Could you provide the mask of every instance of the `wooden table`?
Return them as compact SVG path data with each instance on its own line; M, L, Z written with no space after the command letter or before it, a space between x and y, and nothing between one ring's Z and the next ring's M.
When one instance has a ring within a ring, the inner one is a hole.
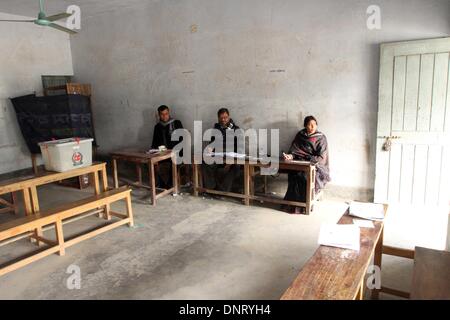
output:
M317 201L318 196L315 192L315 185L316 169L315 165L310 162L304 161L288 161L280 158L279 163L279 170L286 171L301 171L305 172L307 185L306 186L306 202L291 201L267 196L255 196L253 191L254 189L254 176L255 168L260 168L269 167L269 165L264 165L259 162L255 164L249 164L249 170L248 178L251 186L250 189L252 194L249 195L249 199L254 200L294 206L299 207L304 207L308 216L312 212L314 203Z
M107 191L108 187L106 163L101 163L95 162L90 166L76 169L65 172L53 172L45 171L33 176L30 176L17 179L1 181L0 184L0 195L11 193L22 192L23 197L25 213L27 216L38 213L40 212L40 208L37 190L37 187L47 184L71 178L89 174L93 176L95 194L97 195L101 194L99 174L102 176L102 187L103 191ZM105 218L110 219L109 212L109 208L107 207L101 210L105 212ZM43 236L42 235L42 230L36 230L36 238Z
M374 257L374 264L381 268L381 260L383 241L383 237L384 221L376 221L374 229L361 228L360 251L330 247L326 246L320 246L313 256L301 270L299 274L294 281L280 299L284 300L362 300L365 286L364 280L369 265ZM340 220L337 224L352 224L353 217L349 216L347 212ZM387 205L385 205L385 215L387 211Z
M260 168L269 167L269 165L256 161L252 161L248 158L244 159L236 159L230 158L228 162L243 166L244 170L244 194L239 193L227 192L203 188L202 183L202 174L200 161L196 161L193 165L193 177L194 195L197 196L199 192L203 192L225 196L239 198L244 200L245 205L250 205L251 200L291 205L306 208L306 215L311 213L314 203L317 199L315 192L315 180L316 168L311 162L279 160L279 170L304 171L306 175L307 185L307 189L306 202L289 201L268 196L257 195L253 194L255 189L254 184L255 168Z
M119 186L119 179L117 163L118 160L135 163L138 181L133 183L128 183L131 185L142 188L147 188L151 190L151 202L154 207L156 204L156 200L170 193L177 194L179 189L178 184L178 176L177 167L175 159L175 153L170 150L154 154L148 154L143 150L132 148L134 149L127 149L111 153L112 160L113 164L114 184L117 189ZM156 180L155 167L158 163L171 158L172 162L172 173L173 187L168 189L159 189L163 192L157 193ZM149 185L144 185L142 179L142 164L147 164L149 171Z
M95 162L90 166L76 169L60 173L58 172L53 172L45 171L36 175L10 180L0 181L0 195L11 193L20 192L22 193L24 201L25 213L28 215L39 212L39 204L37 192L37 187L47 184L83 175L90 174L92 175L94 183L94 188L96 195L100 194L100 183L99 174L102 178L103 189L105 192L108 188L107 174L106 167L106 163Z
M194 196L198 196L199 192L203 192L213 194L236 198L243 199L246 205L249 205L250 186L249 183L249 169L248 160L244 160L238 161L234 158L224 158L223 163L226 164L242 165L244 168L244 176L243 180L244 184L244 193L226 192L213 189L208 189L203 187L203 175L200 162L202 162L197 159L193 164L193 190Z

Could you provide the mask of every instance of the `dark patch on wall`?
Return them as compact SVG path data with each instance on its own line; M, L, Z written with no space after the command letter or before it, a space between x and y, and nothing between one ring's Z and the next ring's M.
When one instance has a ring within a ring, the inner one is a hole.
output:
M252 117L248 117L244 119L242 123L245 125L251 124L254 120Z

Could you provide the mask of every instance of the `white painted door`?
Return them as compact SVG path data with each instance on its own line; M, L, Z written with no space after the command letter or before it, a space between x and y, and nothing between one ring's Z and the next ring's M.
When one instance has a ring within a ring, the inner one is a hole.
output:
M450 73L450 38L437 39L386 44L381 46L379 106L376 160L375 202L392 204L399 212L403 208L405 217L409 217L406 211L414 209L421 213L419 218L409 215L410 219L426 220L427 216L423 216L424 212L433 211L427 215L429 220L439 207L446 213L441 213L436 223L443 226L448 214L448 207L450 199L450 97L449 93L450 85L449 77ZM392 139L390 150L382 150L388 138Z

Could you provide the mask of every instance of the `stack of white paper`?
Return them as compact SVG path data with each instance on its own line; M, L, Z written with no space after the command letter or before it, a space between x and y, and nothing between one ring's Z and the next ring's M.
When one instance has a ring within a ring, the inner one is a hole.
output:
M349 213L350 215L365 219L371 220L375 220L379 221L384 219L384 207L382 204L366 203L365 203L353 201L350 204L349 209Z
M149 150L145 153L150 154L159 153L160 152L159 149L151 149Z
M353 223L359 227L362 228L369 228L373 229L374 227L374 225L372 221L368 220L357 219L353 219Z
M319 237L319 244L322 245L335 247L349 249L359 251L360 247L360 228L355 225L344 225L330 224L326 224L321 226Z

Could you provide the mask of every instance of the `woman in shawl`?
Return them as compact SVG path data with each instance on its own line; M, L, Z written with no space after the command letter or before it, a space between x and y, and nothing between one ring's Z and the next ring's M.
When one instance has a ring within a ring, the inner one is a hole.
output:
M310 161L316 165L316 170L315 189L316 193L325 187L330 180L329 168L328 145L326 136L317 130L317 120L312 116L307 116L304 121L304 129L298 132L291 146L288 154L284 154L285 161L293 160ZM288 189L284 199L291 201L306 202L306 176L304 172L290 172L288 176ZM301 213L300 208L296 207L294 213Z

